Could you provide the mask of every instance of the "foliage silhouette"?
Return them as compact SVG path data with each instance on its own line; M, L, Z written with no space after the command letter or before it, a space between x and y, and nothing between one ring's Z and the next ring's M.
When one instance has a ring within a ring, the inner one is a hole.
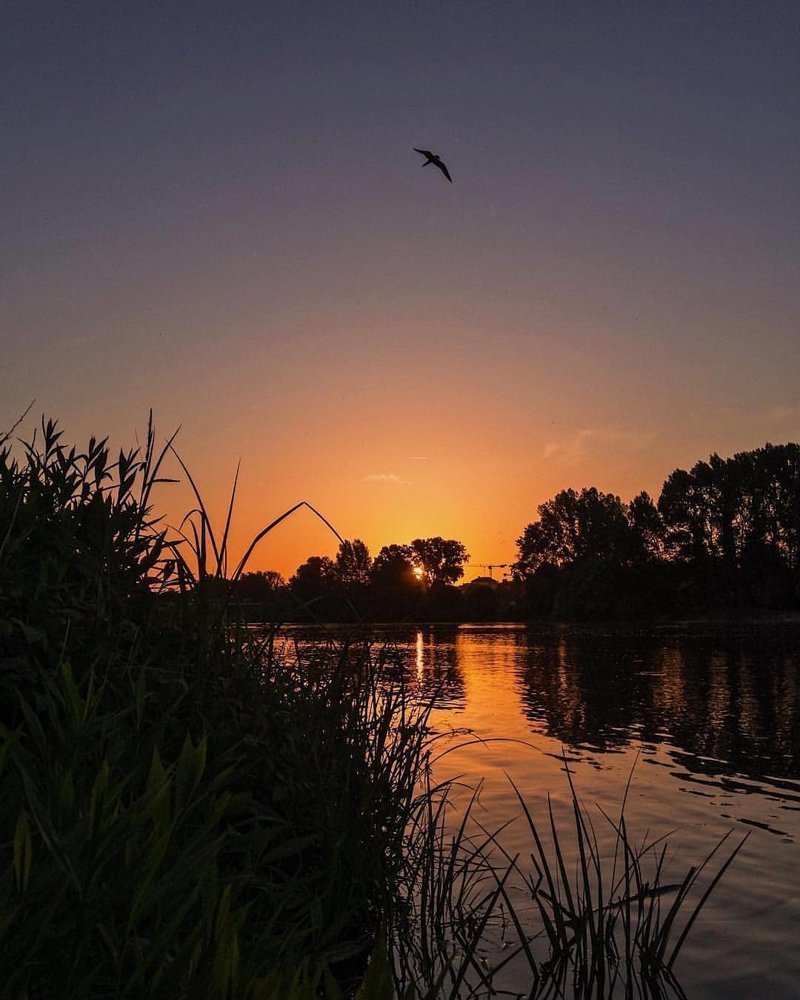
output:
M724 459L715 454L688 470L676 469L666 479L656 506L647 493L639 493L627 506L617 497L592 488L564 490L538 508L539 519L527 525L519 540L515 576L526 583L525 613L530 617L585 618L687 614L738 608L784 611L800 607L800 444L770 445Z

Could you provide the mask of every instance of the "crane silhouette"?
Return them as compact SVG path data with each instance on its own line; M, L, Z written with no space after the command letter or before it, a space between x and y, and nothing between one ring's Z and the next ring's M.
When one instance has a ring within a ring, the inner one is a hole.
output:
M500 569L508 568L511 564L506 563L498 564L478 564L472 563L471 566L476 566L480 568L484 568L489 570L489 575L490 579L493 579L493 570L496 568L502 568Z

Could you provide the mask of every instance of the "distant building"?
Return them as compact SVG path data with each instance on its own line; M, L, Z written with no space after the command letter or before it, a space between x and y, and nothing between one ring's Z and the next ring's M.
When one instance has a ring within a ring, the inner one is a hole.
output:
M493 591L497 590L500 582L488 576L478 576L464 585L464 589L487 588Z

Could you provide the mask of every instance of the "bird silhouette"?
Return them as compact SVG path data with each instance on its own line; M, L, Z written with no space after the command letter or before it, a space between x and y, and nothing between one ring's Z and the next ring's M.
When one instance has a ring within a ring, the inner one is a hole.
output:
M415 151L423 155L428 159L422 165L423 167L428 165L433 164L439 168L447 179L452 183L452 179L447 168L438 155L431 152L431 151L414 147L414 151Z

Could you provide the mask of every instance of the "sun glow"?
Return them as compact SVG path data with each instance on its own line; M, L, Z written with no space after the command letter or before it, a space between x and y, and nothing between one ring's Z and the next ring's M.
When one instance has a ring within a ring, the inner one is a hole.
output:
M413 573L414 577L418 580L422 580L424 575L424 569L418 566L413 568Z

